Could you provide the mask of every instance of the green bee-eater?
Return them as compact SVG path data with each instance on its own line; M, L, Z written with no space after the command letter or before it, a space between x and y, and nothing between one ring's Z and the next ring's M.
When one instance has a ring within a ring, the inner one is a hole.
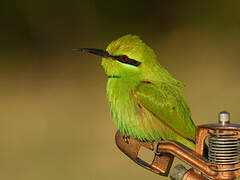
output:
M195 134L195 126L191 118L191 114L182 92L184 87L183 83L177 80L165 69L160 65L153 50L142 41L138 36L132 35L126 35L109 44L106 50L103 50L91 48L80 48L75 50L84 51L101 56L102 56L102 65L108 77L107 88L107 96L112 116L117 129L127 135L142 141L155 141L159 139L177 141L194 150Z

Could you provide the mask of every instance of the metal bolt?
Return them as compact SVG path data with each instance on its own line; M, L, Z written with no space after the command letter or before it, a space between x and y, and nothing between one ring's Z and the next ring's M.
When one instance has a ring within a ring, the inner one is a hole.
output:
M226 126L225 125L230 123L230 113L227 111L221 111L219 114L219 122L222 126Z

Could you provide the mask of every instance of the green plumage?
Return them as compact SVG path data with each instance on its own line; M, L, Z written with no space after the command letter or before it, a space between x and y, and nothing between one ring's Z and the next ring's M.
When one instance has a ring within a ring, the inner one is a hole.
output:
M184 86L183 83L177 80L160 65L153 50L140 40L139 36L130 35L126 35L112 42L107 48L106 51L94 49L84 48L79 49L95 54L103 56L102 65L108 77L107 90L107 96L109 103L112 116L117 129L129 136L145 141L154 141L160 138L167 140L175 140L193 149L195 148L195 126L191 118L190 111L182 94ZM128 61L125 61L126 56Z
M144 141L153 141L161 138L165 140L174 140L184 144L194 150L195 132L195 126L191 118L190 111L182 94L182 92L184 85L165 70L158 62L153 50L140 40L139 37L131 35L126 35L111 43L107 48L107 52L111 55L116 56L125 55L130 58L141 62L141 65L137 67L126 64L116 61L112 61L107 58L103 58L102 65L109 77L118 77L116 78L109 78L107 85L107 95L110 106L111 113L114 121L118 129L126 134Z

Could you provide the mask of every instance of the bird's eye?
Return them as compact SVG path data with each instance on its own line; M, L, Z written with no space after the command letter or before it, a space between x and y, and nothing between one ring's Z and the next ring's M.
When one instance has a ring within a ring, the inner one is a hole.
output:
M120 57L123 62L126 62L128 59L129 58L125 55L123 55Z
M140 62L130 58L129 57L125 55L120 55L122 56L111 56L112 58L117 60L122 63L127 64L129 64L134 66L138 66L142 63Z

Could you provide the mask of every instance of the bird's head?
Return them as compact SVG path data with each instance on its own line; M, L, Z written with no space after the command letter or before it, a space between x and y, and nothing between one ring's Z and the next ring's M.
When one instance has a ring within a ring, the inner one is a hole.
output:
M141 78L143 74L149 73L153 71L153 67L159 63L156 59L156 56L153 50L142 41L138 36L132 35L125 35L116 40L112 42L107 46L106 50L95 49L91 48L80 48L75 50L85 51L97 55L102 56L102 65L106 73L109 78L134 78L138 77Z

